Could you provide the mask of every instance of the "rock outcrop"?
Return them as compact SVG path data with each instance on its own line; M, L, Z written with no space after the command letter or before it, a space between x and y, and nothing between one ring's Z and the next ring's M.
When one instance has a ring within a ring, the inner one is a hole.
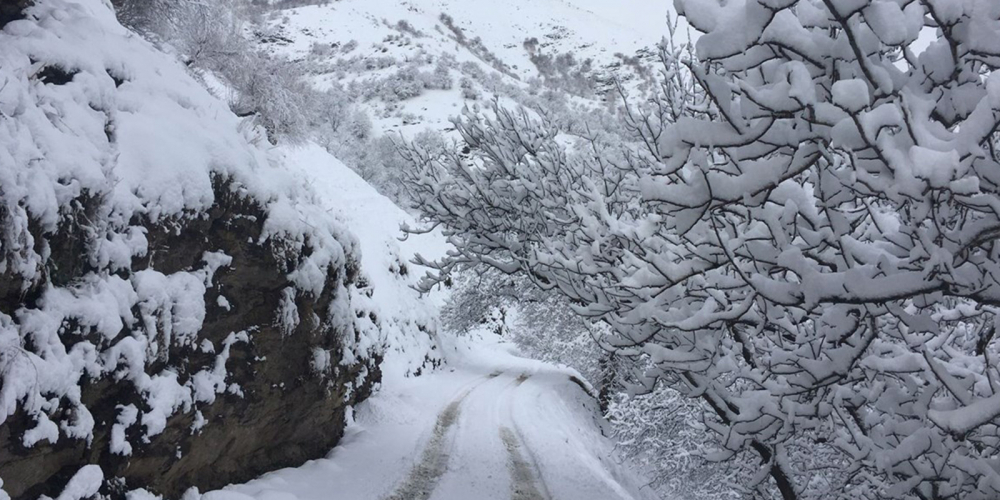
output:
M26 18L9 22L0 33L0 130L0 476L3 492L16 499L58 494L73 475L91 463L99 466L104 478L100 492L117 499L137 487L175 499L191 486L206 490L324 455L342 436L347 408L367 397L380 377L378 366L383 350L376 311L366 309L371 291L360 267L356 240L312 200L309 190L254 144L261 131L243 130L240 120L190 78L182 66L119 26L107 6L98 0L39 0Z

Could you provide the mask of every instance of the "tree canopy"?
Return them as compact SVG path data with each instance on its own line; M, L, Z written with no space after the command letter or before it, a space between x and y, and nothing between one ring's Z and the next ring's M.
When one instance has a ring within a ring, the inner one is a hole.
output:
M660 381L701 403L707 425L729 457L752 453L760 468L743 486L759 495L786 498L857 498L986 499L1000 496L1000 386L995 335L1000 292L1000 156L997 152L1000 110L1000 3L990 0L675 0L676 9L699 34L692 58L674 44L664 45L662 85L655 99L629 103L617 119L629 141L595 132L569 148L566 131L534 112L500 107L466 113L456 124L464 142L455 151L433 155L417 147L403 148L413 167L407 174L412 198L428 224L443 227L456 249L423 284L428 288L463 266L482 265L529 278L536 286L565 295L581 315L611 326L608 348L653 367L646 372L647 389Z

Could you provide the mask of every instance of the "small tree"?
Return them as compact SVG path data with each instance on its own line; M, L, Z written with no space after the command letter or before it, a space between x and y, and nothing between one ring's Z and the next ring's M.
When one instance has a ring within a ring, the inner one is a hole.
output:
M302 70L287 60L256 52L247 52L241 57L227 62L222 71L234 91L229 106L238 116L251 117L266 130L273 143L279 136L291 141L301 140L306 136L310 122L316 110L313 106L321 100L321 94L309 86L303 77Z
M424 281L427 287L459 266L477 264L524 276L540 287L567 295L581 315L609 324L616 334L609 341L619 354L649 365L646 384L651 391L659 381L702 404L705 425L731 457L757 456L756 472L742 478L744 488L766 498L996 498L1000 493L1000 419L995 317L1000 300L1000 158L997 153L1000 93L1000 3L989 0L675 0L679 12L700 32L696 60L683 60L682 52L665 50L663 86L658 99L630 107L621 122L635 140L625 143L590 136L587 150L567 150L552 123L495 106L487 113L469 113L456 125L470 153L432 157L410 147L412 196L428 221L443 226L457 251L435 265L441 273ZM916 55L914 43L924 32L930 47Z

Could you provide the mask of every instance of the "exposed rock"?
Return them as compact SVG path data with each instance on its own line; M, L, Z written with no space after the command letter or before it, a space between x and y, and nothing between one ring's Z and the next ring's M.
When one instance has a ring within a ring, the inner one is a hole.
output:
M150 369L175 369L181 381L215 361L215 353L203 353L198 347L207 339L219 350L231 332L249 332L249 343L233 343L226 367L228 384L238 384L241 395L225 392L211 404L195 404L206 424L194 432L195 410L171 416L164 431L141 444L142 426L129 427L132 456L121 456L110 451L111 429L116 420L119 406L134 405L142 411L147 406L133 387L107 378L82 382L82 400L96 421L92 442L68 440L26 448L22 444L23 433L35 423L21 411L0 427L0 475L4 480L4 489L15 498L34 498L42 494L54 496L83 464L100 463L106 476L124 478L124 482L103 491L114 496L139 486L175 498L192 485L204 490L249 479L266 471L297 464L324 455L342 437L346 405L365 399L378 379L377 358L322 376L312 364L313 348L329 349L334 360L340 358L340 333L326 324L304 320L288 335L278 325L281 291L291 285L270 244L247 243L259 239L265 214L254 202L232 193L228 186L220 184L216 190L218 202L207 216L166 232L162 226L148 226L149 254L133 263L133 272L153 268L165 274L200 268L203 252L223 252L232 257L232 264L217 271L205 297L208 314L193 346L173 348L169 354L170 362ZM35 235L53 249L46 269L53 282L67 282L87 271L81 263L79 248L87 227L79 226L78 232L67 229L49 237ZM333 299L339 272L349 285L357 278L357 268L351 264L332 271L321 297L297 300L299 314L304 318L322 317ZM22 297L38 296L37 289L24 294L7 290L0 298L5 313L11 314L10 304L27 305ZM360 373L365 373L361 386L352 386ZM219 295L223 296L230 309L219 306ZM4 283L12 276L0 275Z

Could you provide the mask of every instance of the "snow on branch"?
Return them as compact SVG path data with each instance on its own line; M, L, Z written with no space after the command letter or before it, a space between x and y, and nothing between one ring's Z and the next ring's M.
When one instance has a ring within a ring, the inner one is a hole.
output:
M663 87L650 102L630 101L618 117L619 128L600 131L567 147L569 132L532 113L504 109L468 110L456 125L466 150L433 156L408 148L410 194L428 224L440 224L458 248L426 286L464 265L481 264L524 275L538 286L560 291L583 314L613 326L609 345L651 367L648 375L701 402L708 427L731 457L755 455L760 463L743 486L769 498L879 498L997 498L1000 480L994 457L1000 452L997 351L991 335L1000 299L1000 153L1000 4L989 0L745 0L675 0L678 12L701 33L691 59L675 44L662 47Z

